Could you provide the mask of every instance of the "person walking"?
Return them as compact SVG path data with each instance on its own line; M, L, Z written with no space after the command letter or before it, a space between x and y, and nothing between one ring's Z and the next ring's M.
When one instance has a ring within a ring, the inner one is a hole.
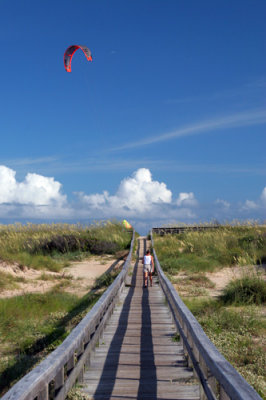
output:
M144 283L144 287L145 289L148 285L148 276L150 280L150 286L152 286L152 274L154 271L154 262L153 257L150 253L150 250L147 250L146 253L143 258L143 269Z

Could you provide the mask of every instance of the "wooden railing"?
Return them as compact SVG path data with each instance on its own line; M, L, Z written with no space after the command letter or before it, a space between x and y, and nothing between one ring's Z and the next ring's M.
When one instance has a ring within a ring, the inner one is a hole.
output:
M163 272L156 254L153 239L151 232L151 237L154 256L156 269L158 274L160 284L164 292L173 316L174 321L179 332L186 356L188 357L189 366L193 367L195 376L197 376L201 384L201 399L216 400L226 400L230 399L239 400L262 400L258 394L220 353L204 332L201 326L193 315L181 300L175 289Z
M163 236L167 234L180 234L186 231L200 231L213 230L221 228L221 226L219 225L209 225L205 226L198 225L196 226L189 226L169 227L160 227L152 228L152 232L161 236Z
M61 400L66 398L68 392L77 381L82 381L84 369L85 366L89 364L91 353L94 349L113 310L119 294L123 288L130 264L133 248L135 234L133 233L130 251L121 272L95 305L58 348L54 351L36 367L12 387L2 398L2 400L51 400L49 399Z

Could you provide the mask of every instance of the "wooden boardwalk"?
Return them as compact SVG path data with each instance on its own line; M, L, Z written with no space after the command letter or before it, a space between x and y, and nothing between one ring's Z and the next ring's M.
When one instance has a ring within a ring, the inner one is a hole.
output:
M147 245L146 238L139 238L139 258L136 263L133 272L131 286L125 287L121 295L120 299L99 343L90 361L90 367L84 374L84 385L82 389L83 393L88 395L88 398L97 399L127 400L132 399L163 399L194 400L199 399L199 384L194 380L192 369L187 367L187 362L181 344L173 341L175 329L161 288L156 284L147 289L143 288L142 258Z

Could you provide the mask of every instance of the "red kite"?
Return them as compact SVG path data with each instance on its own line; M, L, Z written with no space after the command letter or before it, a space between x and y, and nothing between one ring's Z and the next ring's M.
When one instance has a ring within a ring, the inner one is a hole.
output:
M80 45L72 45L68 47L64 54L64 65L67 72L71 72L71 64L72 58L75 52L79 49L81 49L84 53L88 61L92 61L91 51L88 48L88 47Z

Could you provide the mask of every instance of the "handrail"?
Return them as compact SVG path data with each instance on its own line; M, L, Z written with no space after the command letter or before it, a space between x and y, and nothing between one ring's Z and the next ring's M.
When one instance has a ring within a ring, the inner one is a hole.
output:
M201 394L201 399L216 400L214 399L225 400L229 399L238 400L262 400L259 395L235 369L221 354L207 336L194 316L182 301L172 284L162 270L154 248L153 236L151 231L151 238L155 263L160 283L170 307L186 353L188 357L190 367L191 365L198 376L202 387Z
M152 228L152 232L157 234L161 236L163 236L166 234L179 234L183 233L187 231L196 231L200 232L202 231L220 229L222 225L206 225L208 226L202 225L195 225L193 226L186 226L166 227L156 227Z
M77 380L82 380L84 370L84 366L89 364L89 356L95 347L112 312L115 305L116 300L124 285L130 264L135 236L135 232L133 231L130 250L121 272L93 307L82 320L73 330L60 346L49 355L37 366L14 385L0 400L47 400L51 398L58 400L64 400L68 392Z

